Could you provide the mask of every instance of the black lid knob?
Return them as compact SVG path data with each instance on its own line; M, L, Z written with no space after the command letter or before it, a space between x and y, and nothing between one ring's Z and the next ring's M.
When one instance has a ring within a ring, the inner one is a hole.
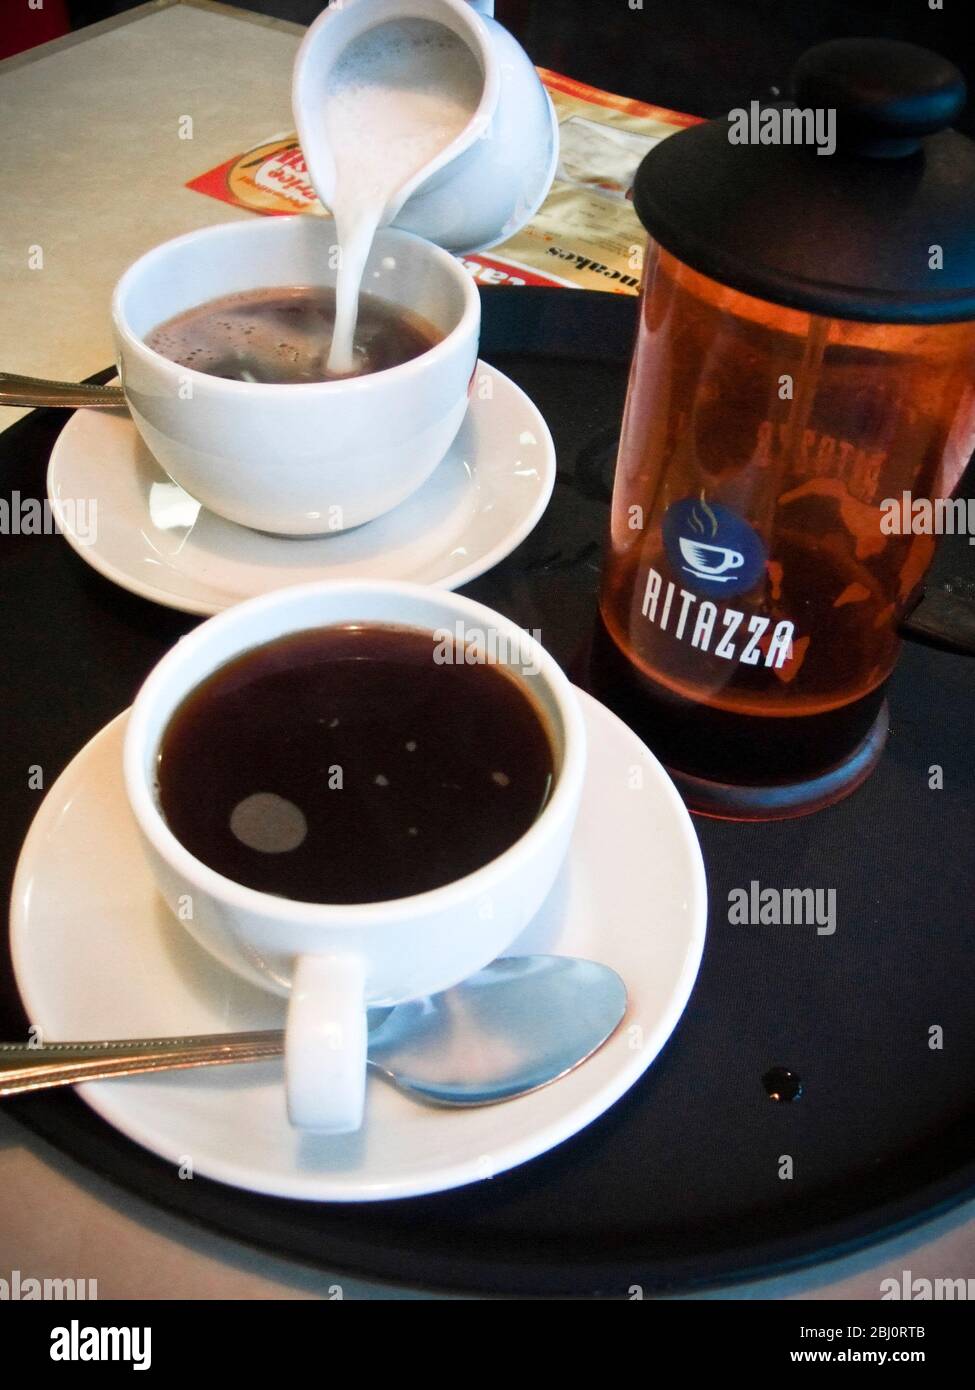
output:
M962 74L949 60L934 52L906 43L887 39L850 38L825 42L807 51L799 60L793 72L793 93L800 108L835 109L838 145L846 151L877 157L900 157L918 151L921 138L949 127L965 106L966 88Z

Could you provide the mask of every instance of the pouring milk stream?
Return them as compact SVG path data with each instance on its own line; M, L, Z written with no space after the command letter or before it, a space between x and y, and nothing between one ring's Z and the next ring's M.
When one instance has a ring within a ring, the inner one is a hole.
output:
M332 211L338 244L336 320L327 367L332 376L356 372L354 338L358 301L376 230L393 224L457 254L482 250L512 236L534 216L551 186L558 160L558 124L552 103L527 53L493 17L491 0L333 0L308 30L296 56L292 94L293 113L310 179L324 207Z
M344 374L355 372L353 344L362 277L373 239L398 190L428 167L465 130L477 110L483 90L483 76L474 54L465 42L445 26L424 18L388 19L356 37L341 52L322 94L319 114L335 164L335 191L331 201L339 248L335 326L328 362L329 373Z

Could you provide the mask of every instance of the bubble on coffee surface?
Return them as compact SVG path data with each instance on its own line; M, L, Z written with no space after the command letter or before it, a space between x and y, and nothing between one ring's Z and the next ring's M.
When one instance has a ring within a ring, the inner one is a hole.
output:
M232 833L240 843L251 849L268 854L286 853L297 849L307 837L308 827L305 815L296 804L274 793L260 792L251 794L236 804L231 814L229 824Z

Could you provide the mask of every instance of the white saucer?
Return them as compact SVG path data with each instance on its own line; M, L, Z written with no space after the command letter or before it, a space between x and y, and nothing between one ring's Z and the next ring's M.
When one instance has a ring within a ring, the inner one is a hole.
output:
M314 1200L365 1201L433 1193L491 1176L543 1153L589 1124L635 1084L669 1037L686 1004L701 961L706 921L706 883L699 846L689 815L663 769L629 729L588 695L581 695L589 739L588 769L580 816L566 868L542 911L509 954L539 951L591 958L616 968L629 989L628 1015L604 1047L569 1076L519 1100L480 1109L450 1110L421 1106L379 1079L369 1079L365 1124L358 1134L334 1137L302 1135L287 1123L280 1062L87 1083L77 1089L91 1107L121 1132L176 1165L189 1162L198 1174L257 1192ZM45 797L21 853L12 895L11 942L16 977L30 1020L51 1040L187 1034L281 1026L285 1002L247 985L211 960L171 916L154 889L125 797L120 771L125 715L121 715L82 749Z
M74 413L55 444L48 469L47 492L66 539L83 559L104 576L140 596L186 612L209 615L263 592L319 578L400 579L452 589L472 580L506 557L534 528L548 503L555 481L555 452L548 426L530 398L501 372L479 361L468 414L446 458L419 491L387 515L359 528L319 538L284 538L252 531L215 517L168 478L145 447L125 411L81 410ZM86 544L83 533L91 498L97 503L95 541Z

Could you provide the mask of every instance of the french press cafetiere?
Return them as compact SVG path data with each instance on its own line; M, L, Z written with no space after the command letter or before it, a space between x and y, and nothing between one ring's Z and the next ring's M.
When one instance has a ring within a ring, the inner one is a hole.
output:
M876 763L888 732L884 686L899 653L898 627L934 554L935 536L905 527L903 499L946 499L959 481L975 440L975 142L947 128L964 105L965 85L955 66L929 51L893 41L852 39L826 43L804 54L794 75L795 102L693 126L665 140L646 156L636 176L633 202L650 238L615 481L593 666L594 684L641 732L671 770L691 807L714 815L758 819L810 812L853 791Z

